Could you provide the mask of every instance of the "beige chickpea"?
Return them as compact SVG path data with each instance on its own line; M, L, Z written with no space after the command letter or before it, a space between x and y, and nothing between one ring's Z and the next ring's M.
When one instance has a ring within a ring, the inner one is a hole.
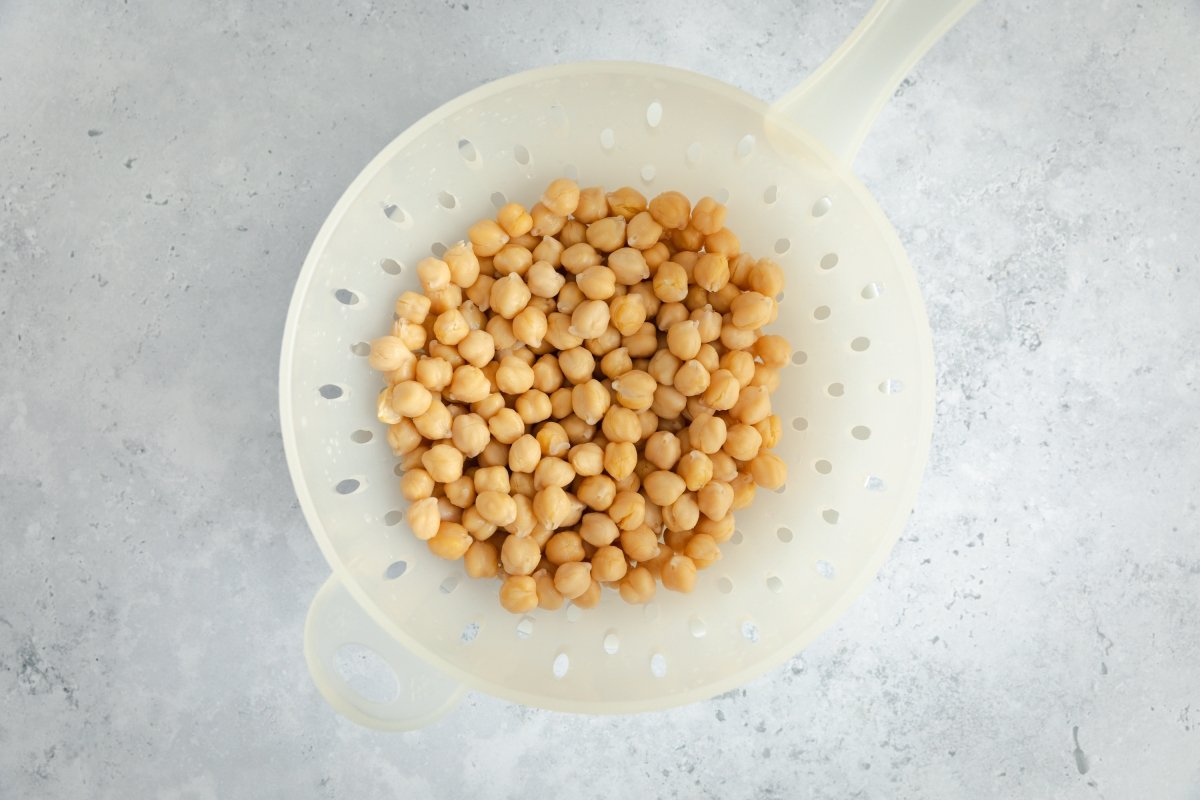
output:
M501 316L497 315L489 318L484 330L493 339L493 358L497 352L510 350L518 343L512 329L511 321Z
M613 216L601 219L588 225L586 231L586 239L589 244L600 251L609 253L619 249L625 245L625 238L626 220L620 216Z
M409 528L418 539L427 541L435 536L441 523L437 498L433 497L426 497L410 504L406 513L406 517Z
M664 543L660 545L658 555L639 563L639 567L646 569L653 578L657 579L661 578L662 570L670 560L675 553L671 547Z
M731 409L736 403L741 391L741 387L738 381L731 372L725 369L717 369L711 376L708 388L702 393L701 402L708 408L721 411Z
M636 333L647 318L645 302L642 296L637 294L627 294L623 296L614 298L610 303L610 321L622 336L630 336Z
M723 315L729 312L732 302L741 292L740 288L730 283L717 292L708 293L708 301L714 310Z
M673 386L675 375L683 362L667 350L658 350L651 358L647 370L649 374L656 382L665 386Z
M587 442L570 447L568 461L578 476L583 477L589 477L601 474L603 470L603 459L604 455L603 448L593 442Z
M786 466L780 457L770 452L760 452L750 463L749 468L755 483L762 488L774 490L783 486L786 480L787 474Z
M499 442L506 445L510 445L523 435L525 431L525 424L516 411L509 408L505 408L498 411L487 420L488 428L494 438Z
M561 488L569 486L575 477L575 473L566 460L554 457L544 457L538 464L534 472L534 486L539 491L548 486L555 486Z
M406 381L392 386L391 399L392 408L398 413L408 418L413 418L425 413L433 402L433 396L427 388L417 381Z
M504 526L504 530L518 536L529 536L534 534L539 528L536 517L533 511L532 500L533 492L531 486L528 493L524 492L524 487L518 487L517 478L529 478L525 474L514 474L510 479L513 484L513 496L517 509L517 517L511 525Z
M559 351L563 351L577 347L583 343L583 339L572 332L572 325L571 318L567 313L555 312L548 315L548 330L543 340Z
M535 437L530 434L524 434L510 445L508 456L508 468L515 473L532 473L541 458L541 449Z
M517 340L531 347L537 347L541 345L548 328L547 316L543 311L530 305L517 314L512 321L512 327L513 333Z
M620 339L620 344L625 347L632 358L648 358L658 350L659 344L657 335L653 323L645 322L640 327L636 333L630 336L626 336Z
M753 501L757 489L757 485L752 475L747 472L739 473L730 484L733 494L733 500L731 506L732 510L739 510L748 507Z
M576 209L579 203L581 192L580 188L576 182L568 178L560 178L551 182L541 196L541 203L553 213L562 216L571 215Z
M415 324L422 324L428 315L431 303L428 297L417 292L405 291L400 295L395 304L395 313L398 318L406 320Z
M723 451L739 461L748 461L754 458L762 447L763 442L761 434L754 427L739 422L728 429L726 441L722 447Z
M645 498L636 491L620 491L616 495L607 512L621 530L630 530L638 528L643 524L645 516Z
M688 491L697 492L709 483L713 476L713 464L708 455L698 450L692 450L682 456L675 470L676 474L684 480Z
M693 359L684 362L676 373L673 385L676 390L686 397L693 397L699 395L709 387L711 378L710 373L698 360Z
M433 445L421 460L421 464L434 481L441 483L447 483L458 480L462 475L462 453L449 445Z
M498 441L492 438L485 448L477 457L477 462L479 466L502 466L507 464L509 445Z
M538 604L537 584L534 578L528 575L508 575L500 587L499 597L502 607L511 613L520 614L533 610Z
M564 223L562 228L556 236L565 247L569 247L586 241L586 226L581 222L575 219L568 218Z
M731 320L736 327L747 329L753 329L760 328L768 322L774 306L774 300L755 291L748 291L739 295L731 304Z
M730 274L728 260L724 255L717 253L705 253L697 260L693 274L695 282L707 292L716 292L720 290L729 282Z
M509 494L499 491L490 490L479 492L475 500L475 507L484 520L496 526L505 526L515 521L517 512L515 500Z
M749 275L755 263L755 259L746 253L739 253L738 255L730 259L730 282L740 289L749 289Z
M697 495L698 509L707 517L711 519L720 519L727 515L731 510L734 494L730 484L722 481L712 480L700 489Z
M649 212L642 211L630 218L627 226L626 235L627 242L630 247L646 252L657 244L663 232L663 228L653 217Z
M592 570L592 578L599 582L612 582L621 580L625 575L628 568L623 551L618 546L606 545L598 548L591 558Z
M442 256L449 269L451 282L465 290L474 284L480 275L480 264L471 244L467 242L459 242L450 247Z
M566 278L561 274L547 261L536 261L530 267L525 276L527 287L534 296L544 298L554 298L566 283Z
M697 322L692 320L683 320L672 324L667 333L667 346L671 353L683 361L695 358L699 351L701 344Z
M777 369L784 367L790 359L791 349L787 342L783 337L776 335L764 335L754 342L752 351L766 366Z
M493 392L482 400L471 404L471 411L480 417L486 422L499 411L505 407L506 403L505 398L498 392Z
M572 415L571 400L571 389L567 387L563 386L550 393L552 417L557 420L561 420Z
M452 372L453 368L462 365L465 361L458 352L456 348L441 344L435 340L429 343L427 350L429 358L443 361L448 365ZM452 376L452 374L447 376L447 382ZM414 369L414 378L416 373Z
M727 208L711 197L705 196L696 203L691 213L691 226L706 236L718 232L724 225L727 212Z
M628 603L634 605L647 603L654 597L656 590L656 580L652 573L642 565L629 570L619 583L618 588L621 598Z
M505 539L501 549L501 560L504 570L511 575L530 575L536 567L541 557L540 547L531 537L510 536Z
M441 290L449 285L451 280L451 273L448 264L439 258L427 257L419 261L416 268L418 278L426 292Z
M689 593L694 589L696 575L696 565L688 556L680 554L674 554L666 564L662 567L661 578L664 588L674 592Z
M538 202L533 205L529 211L532 220L532 224L529 233L536 237L554 236L561 231L566 222L566 217L554 213L542 203Z
M616 524L607 513L591 512L583 515L579 533L583 541L595 547L600 547L610 545L622 534Z
M564 598L573 600L579 597L589 589L593 582L591 578L591 564L587 562L567 562L557 568L554 575L554 586Z
M422 460L425 454L430 448L428 444L422 443L409 452L399 456L399 468L402 472L420 468L423 469Z
M428 336L428 332L423 324L416 324L404 319L400 319L393 322L392 335L400 340L409 351L414 353L424 348ZM404 362L412 361L412 357L404 359ZM405 365L401 364L398 368Z
M561 419L561 425L567 433L571 445L579 444L585 442L590 441L594 438L596 431L595 425L587 423L573 413Z
M723 324L719 341L726 348L732 350L751 348L760 335L758 330L753 328L739 328L732 323L732 313L723 315Z
M703 414L694 418L688 429L690 443L693 448L710 455L719 451L727 438L727 427L724 420L711 414Z
M620 545L625 554L634 561L641 562L651 559L658 555L660 548L657 535L651 528L644 525L636 529L620 532Z
M572 274L578 276L593 266L602 265L603 257L592 245L585 242L581 242L565 248L562 254L561 259L563 268Z
M729 258L735 257L740 251L740 243L737 237L727 228L723 228L704 237L704 249L710 253L720 253Z
M446 560L455 560L463 557L475 541L462 525L456 522L442 520L436 534L426 542L428 549L435 555Z
M689 287L687 295L683 300L683 304L689 313L689 318L692 313L706 307L712 307L709 298L713 294L706 291L700 285L693 285Z
M659 431L652 434L647 440L645 447L645 457L648 462L660 470L672 470L681 456L681 449L679 439L672 433L665 431ZM658 503L655 498L651 497L652 501Z
M649 212L655 221L665 229L681 229L687 226L690 220L691 206L686 196L677 191L668 191L657 196L650 201L648 206Z
M601 420L611 404L611 395L598 380L592 379L575 386L572 390L572 407L575 414L587 423L593 425Z
M384 336L371 341L368 363L372 368L379 371L388 372L398 369L407 362L416 358L401 338L394 336Z
M490 434L486 424L482 418L476 414L470 413L453 418L451 429L451 437L455 447L461 454L467 457L474 457L480 454L490 441Z
M638 283L628 288L628 295L641 297L646 310L646 319L649 320L653 319L657 313L662 301L656 295L654 291L652 280Z
M659 265L654 275L652 282L655 296L664 303L680 302L687 296L688 288L688 277L683 267L674 261L668 261Z
M583 542L579 534L573 531L561 531L551 536L546 543L545 554L547 561L556 566L573 562L582 562L585 557Z
M535 389L532 389L516 397L515 409L525 424L532 425L549 419L551 415L551 406L549 398L546 394Z
M551 485L538 490L533 499L533 508L535 516L542 525L552 530L561 527L570 513L570 502L566 491L559 486Z
M406 471L400 479L400 490L403 497L411 502L431 497L434 487L434 481L424 469L419 468Z
M735 519L732 513L727 513L723 516L715 519L702 515L695 528L697 534L703 533L711 536L719 544L727 541L731 538L735 528Z
M556 268L561 265L561 257L564 247L559 241L552 236L543 235L540 241L535 246L532 251L535 261L543 261Z
M507 356L501 360L496 377L498 387L502 393L513 395L524 393L532 388L534 376L532 367L520 358L515 356Z
M523 236L529 232L532 227L532 218L524 207L517 203L507 203L497 213L497 222L504 232L511 237Z
M493 257L493 267L496 275L501 277L513 274L524 277L533 263L533 257L530 250L517 244L510 243Z
M609 215L609 209L608 202L602 187L589 187L580 190L577 204L572 215L579 221L586 224L596 221Z
M422 414L411 419L416 428L425 439L438 440L447 438L451 435L452 417L447 407L438 398L433 398L428 409Z
M533 576L535 581L538 607L550 611L560 610L565 601L562 595L554 586L552 577L549 572L540 568Z
M607 510L615 497L617 490L616 485L612 478L606 475L587 476L580 481L577 491L577 496L587 507L600 511Z
M587 350L581 347L576 347L559 353L558 360L559 367L566 379L577 385L588 382L592 377L596 364L594 356Z
M632 474L637 462L637 455L636 446L631 443L608 442L605 447L604 466L607 473L615 480L621 480Z
M668 528L663 537L665 546L675 552L682 553L685 549L688 543L694 534L693 530Z
M719 364L721 368L729 371L737 381L740 387L748 386L753 377L755 364L754 357L751 353L741 350L731 350L721 356Z
M572 312L569 333L585 340L600 336L608 326L610 317L608 305L602 300L588 300L583 302Z
M518 273L512 273L495 281L492 286L489 303L492 310L507 320L511 320L522 310L527 306L532 294ZM497 339L496 346L501 348L501 343Z
M612 269L603 265L595 265L585 269L577 276L576 283L587 298L593 300L606 300L613 297L615 289L615 276Z
M641 426L636 413L629 409L616 405L610 405L603 418L602 430L607 439L611 442L631 442L635 443L640 440Z
M469 403L479 402L490 395L490 384L483 372L478 368L468 364L464 364L456 369L448 393L449 397L460 402Z
M710 304L706 303L703 307L692 312L688 317L698 322L698 330L702 343L708 343L719 340L723 320L721 314L715 311Z
M752 425L766 418L770 413L770 404L769 393L765 387L757 386L750 386L742 390L737 401L729 412L730 417L739 422Z
M678 250L697 251L702 248L704 237L701 233L693 228L689 224L686 228L669 231L669 240L673 246Z
M758 387L765 388L768 393L774 393L779 387L781 380L779 370L760 364L756 364L755 373L751 381L751 387Z
M533 388L549 395L562 386L564 378L557 356L550 354L545 354L538 358L532 367L534 374Z
M481 368L492 361L495 354L495 343L491 334L484 330L472 330L458 343L457 348L459 354L467 363L477 368Z
M481 257L493 257L509 241L510 236L496 221L488 219L478 221L468 229L468 236L475 254Z
M736 476L738 469L735 459L727 452L724 450L709 455L713 465L713 477L714 481L726 482L730 481Z
M667 507L674 503L683 493L687 489L685 480L676 473L664 470L658 470L648 474L643 482L643 489L647 498L655 504L661 507Z
M626 220L630 220L639 213L646 210L647 204L645 196L632 187L625 186L607 194L608 204L613 214L620 216Z
M490 492L498 492L502 494L508 494L510 490L509 472L504 466L479 467L472 476L474 489L477 493Z
M762 438L762 448L774 448L778 443L782 434L782 425L780 417L776 414L771 414L753 425Z
M466 474L458 479L447 484L443 488L447 499L459 508L465 508L470 506L474 503L476 495L472 478Z
M639 370L631 369L614 378L612 385L613 395L621 407L637 412L649 409L653 402L657 382L649 373Z
M776 298L784 289L784 273L779 264L764 258L755 263L753 267L749 270L747 284L753 290L771 298Z
M665 242L661 241L642 251L648 266L652 272L660 265L670 259L671 254L671 250Z
M495 279L491 276L481 274L472 285L465 290L465 294L470 301L483 312L490 311L490 301L491 289L494 284Z
M539 446L542 457L560 458L568 453L571 447L570 438L567 431L561 424L554 422L548 422L538 427L535 436Z
M477 540L471 543L463 557L465 570L470 577L477 578L489 578L498 576L500 566L497 548L492 542Z
M604 355L600 362L600 369L603 375L611 379L617 378L632 369L632 360L629 355L628 348L618 347Z
M695 534L689 540L684 549L684 554L692 559L697 569L705 569L722 558L722 554L716 541L709 534Z
M671 386L660 385L655 391L654 401L650 409L662 419L676 419L687 405L687 397Z
M450 284L438 290L428 290L426 294L430 300L430 313L439 314L458 307L463 303L463 290L455 284Z
M614 275L616 283L622 286L629 287L636 285L650 277L650 270L641 251L631 247L622 247L612 252L608 258L608 265Z

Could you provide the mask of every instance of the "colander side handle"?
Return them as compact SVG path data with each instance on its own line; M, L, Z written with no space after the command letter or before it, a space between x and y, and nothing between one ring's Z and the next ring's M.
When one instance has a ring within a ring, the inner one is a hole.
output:
M411 652L377 624L359 604L336 576L330 576L313 599L306 621L304 640L305 656L312 680L323 697L339 714L362 726L385 731L409 731L427 726L454 708L467 691L465 686L435 668ZM339 650L346 645L357 645L367 648L384 660L394 673L398 690L393 700L377 701L364 697L343 678L336 666Z
M799 86L783 95L772 107L772 111L797 122L820 141L839 159L851 163L879 112L914 65L978 0L878 0L864 19L832 56Z

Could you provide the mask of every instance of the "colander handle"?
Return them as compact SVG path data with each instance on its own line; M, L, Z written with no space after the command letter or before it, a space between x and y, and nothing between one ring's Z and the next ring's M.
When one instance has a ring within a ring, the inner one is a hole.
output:
M864 19L832 56L799 86L783 95L773 106L772 111L797 122L820 141L838 158L850 164L879 112L914 65L946 31L951 28L978 0L878 0Z
M324 698L339 714L358 724L378 730L407 731L427 726L455 707L467 690L464 686L413 654L372 619L336 576L331 576L319 590L310 607L306 621L304 643L306 661L313 681ZM398 688L394 699L378 701L367 698L354 689L339 672L336 665L339 650L346 645L357 645L367 648L384 660L394 673Z

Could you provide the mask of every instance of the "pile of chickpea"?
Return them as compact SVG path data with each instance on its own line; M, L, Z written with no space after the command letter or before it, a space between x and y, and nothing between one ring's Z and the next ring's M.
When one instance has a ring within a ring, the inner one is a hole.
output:
M372 341L369 362L388 379L376 409L402 467L401 492L408 501L407 524L437 557L463 560L471 577L503 577L499 602L510 612L560 608L566 599L585 609L598 604L602 586L615 587L630 604L650 601L660 580L667 590L690 592L699 570L722 558L719 546L734 534L734 511L751 504L757 487L776 490L786 482L785 463L771 451L781 436L780 418L771 412L770 396L792 351L784 338L760 331L777 317L784 276L778 264L741 253L737 237L724 226L726 207L706 196L694 205L679 192L665 192L649 200L628 186L609 193L558 178L531 209L512 202L469 228L468 239L415 267L424 291L399 296L392 334Z

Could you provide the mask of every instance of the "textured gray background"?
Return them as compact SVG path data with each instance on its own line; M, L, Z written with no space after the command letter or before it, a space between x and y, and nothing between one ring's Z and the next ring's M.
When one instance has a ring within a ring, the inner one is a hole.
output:
M1200 403L1200 260L1200 5L1196 1L1059 3L984 2L922 62L881 116L856 165L903 237L926 293L939 361L939 402L933 456L917 509L884 572L835 628L786 666L729 695L672 712L597 720L530 710L476 695L433 729L379 736L337 719L312 689L301 656L301 624L310 596L328 572L293 500L276 425L276 355L292 283L318 225L351 177L392 137L436 105L484 82L535 65L586 58L641 58L696 69L771 98L819 63L867 9L861 2L571 3L549 11L539 3L230 2L222 3L0 1L0 798L31 797L867 797L1200 798Z

